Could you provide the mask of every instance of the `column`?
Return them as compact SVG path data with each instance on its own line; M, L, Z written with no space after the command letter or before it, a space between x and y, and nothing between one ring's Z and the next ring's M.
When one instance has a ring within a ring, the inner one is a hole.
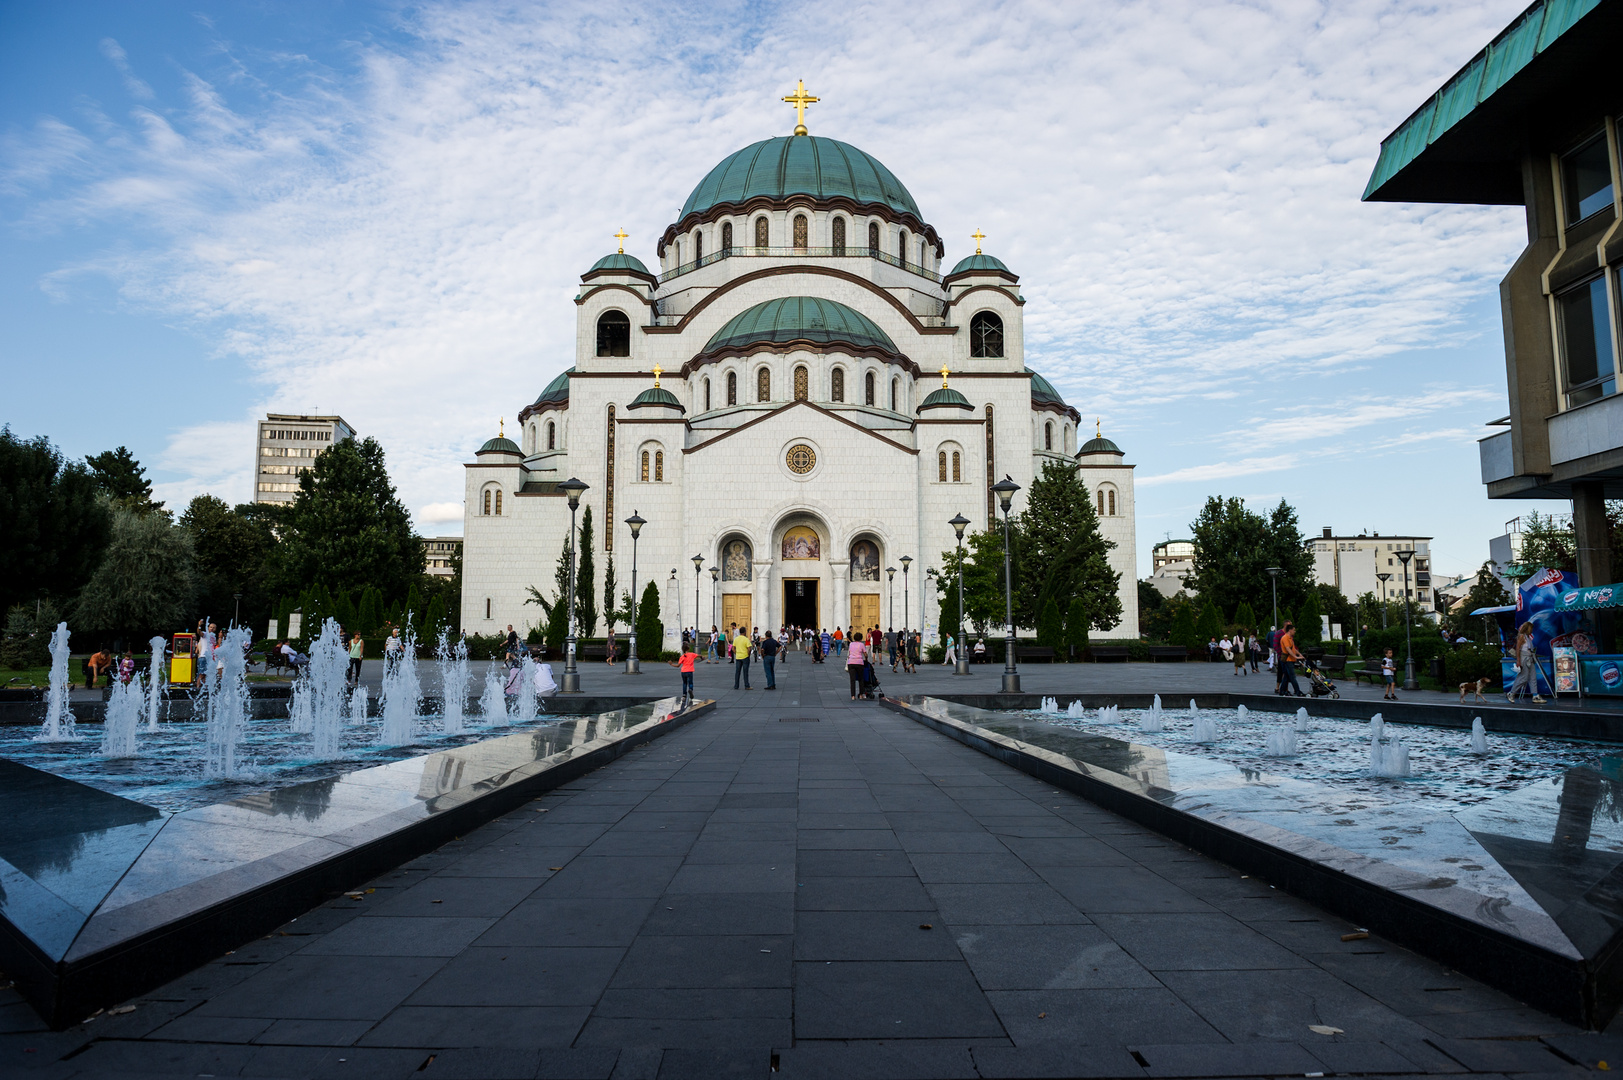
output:
M763 633L776 633L777 623L774 619L772 608L773 564L771 560L752 560L753 575L752 621L761 628Z
M1603 483L1599 481L1581 481L1572 483L1572 494L1578 575L1582 586L1607 585L1613 581L1613 569L1610 564L1609 532ZM1595 623L1600 638L1599 647L1602 654L1613 651L1614 619L1611 612L1596 611Z
M849 559L829 561L830 576L832 580L832 608L828 615L828 627L830 631L837 626L845 627L849 622L850 612L848 595L849 591Z

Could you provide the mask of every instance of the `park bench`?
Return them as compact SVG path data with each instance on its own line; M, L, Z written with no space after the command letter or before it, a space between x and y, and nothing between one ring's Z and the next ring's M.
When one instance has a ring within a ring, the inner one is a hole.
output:
M1347 670L1346 674L1352 675L1355 681L1355 685L1367 678L1371 685L1376 685L1381 681L1382 675L1380 663L1376 662L1365 662L1361 667Z
M1188 658L1188 649L1181 646L1148 646L1148 652L1152 662L1186 662Z
M279 675L293 669L287 658L280 650L272 650L265 654L262 660L265 666L265 672L268 676L274 668Z
M1092 661L1096 663L1101 661L1124 662L1128 661L1130 657L1130 649L1126 646L1096 646L1089 649Z
M1321 670L1327 673L1343 673L1346 666L1347 658L1343 655L1327 655L1318 660L1318 664Z
M1024 661L1041 659L1051 663L1055 661L1055 651L1052 647L1038 646L1019 646L1016 650L1016 656L1018 660Z

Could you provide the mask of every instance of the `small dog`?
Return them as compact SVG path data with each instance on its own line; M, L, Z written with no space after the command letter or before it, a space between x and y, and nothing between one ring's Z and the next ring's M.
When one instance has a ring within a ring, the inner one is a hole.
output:
M1482 692L1493 680L1486 677L1473 682L1467 682L1459 684L1459 703L1464 704L1468 693L1474 695L1474 701L1487 701Z

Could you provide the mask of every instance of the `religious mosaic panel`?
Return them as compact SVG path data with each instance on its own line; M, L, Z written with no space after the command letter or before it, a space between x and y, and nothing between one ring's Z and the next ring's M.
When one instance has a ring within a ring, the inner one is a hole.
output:
M722 559L722 579L728 581L751 581L751 562L752 550L750 545L742 539L733 539L724 544Z
M880 573L878 547L872 541L862 540L853 544L850 553L851 581L878 581Z
M782 541L781 556L782 560L820 560L820 538L810 527L800 526L789 529L785 534Z

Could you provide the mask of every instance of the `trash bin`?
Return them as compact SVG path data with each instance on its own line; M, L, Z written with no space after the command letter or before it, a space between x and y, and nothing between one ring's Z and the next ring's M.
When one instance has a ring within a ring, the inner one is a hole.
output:
M1430 666L1429 673L1431 678L1440 682L1444 682L1444 662L1442 656L1434 656L1430 661Z

